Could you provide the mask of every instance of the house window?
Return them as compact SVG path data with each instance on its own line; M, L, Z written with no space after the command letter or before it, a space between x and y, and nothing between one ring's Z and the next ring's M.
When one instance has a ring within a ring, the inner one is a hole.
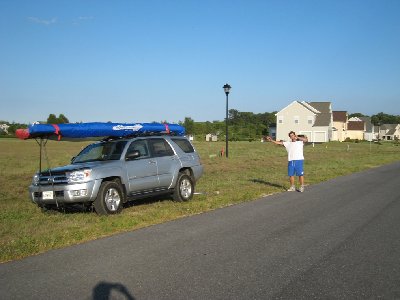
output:
M310 115L307 119L307 123L310 125L314 124L313 123L313 117L311 116Z
M299 124L299 116L294 116L294 122L295 124Z
M283 124L283 116L278 116L278 122L279 124Z

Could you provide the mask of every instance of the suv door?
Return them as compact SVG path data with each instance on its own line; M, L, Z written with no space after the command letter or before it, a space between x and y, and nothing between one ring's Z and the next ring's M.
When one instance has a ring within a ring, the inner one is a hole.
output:
M169 144L164 138L153 138L149 140L149 145L153 155L157 162L158 175L159 181L159 185L160 189L170 188L175 173L176 174L176 169L180 166L180 162L174 151Z
M157 188L159 184L158 182L157 169L157 162L151 155L147 141L148 140L142 139L140 140L136 140L131 143L128 148L126 154L127 155L131 153L136 150L139 151L140 155L138 158L131 160L126 161L126 165L129 185L128 187L129 195L131 196L145 192L151 191Z

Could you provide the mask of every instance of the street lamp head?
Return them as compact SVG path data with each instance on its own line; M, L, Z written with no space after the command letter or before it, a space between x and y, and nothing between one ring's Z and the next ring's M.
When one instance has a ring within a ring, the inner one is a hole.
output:
M228 95L230 91L231 87L230 85L226 83L223 87L225 94Z

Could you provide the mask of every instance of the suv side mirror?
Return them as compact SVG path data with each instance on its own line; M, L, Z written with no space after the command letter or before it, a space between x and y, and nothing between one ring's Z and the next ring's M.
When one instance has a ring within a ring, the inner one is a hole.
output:
M137 150L135 150L129 153L125 156L125 160L133 160L139 157L140 157L140 152Z

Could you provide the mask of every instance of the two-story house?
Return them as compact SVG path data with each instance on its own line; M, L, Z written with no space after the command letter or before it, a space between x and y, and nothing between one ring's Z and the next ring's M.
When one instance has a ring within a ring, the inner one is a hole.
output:
M362 140L371 141L375 139L374 126L371 122L371 118L369 117L353 117L348 120L347 127L346 138Z
M316 102L294 101L281 110L276 115L277 119L276 128L276 140L288 140L288 134L290 131L294 131L299 135L307 135L309 142L327 142L332 139L333 119L331 106L331 102Z
M333 116L333 124L332 141L338 141L343 142L346 138L347 127L348 119L348 113L345 111L334 111L332 112Z
M348 120L346 138L348 138L354 140L363 140L364 138L364 133L366 130L365 122L361 119L358 117L353 117Z
M385 124L381 126L380 127L380 138L384 140L391 140L400 139L400 124Z

